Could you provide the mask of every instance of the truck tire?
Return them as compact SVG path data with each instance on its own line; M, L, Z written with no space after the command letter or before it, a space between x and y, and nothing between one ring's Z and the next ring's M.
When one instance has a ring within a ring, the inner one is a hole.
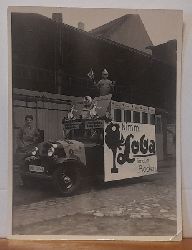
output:
M80 184L80 173L78 167L74 166L74 164L70 163L66 163L66 164L58 166L56 170L54 171L53 176L53 184L56 190L60 195L64 196L68 196L74 194L77 189L79 188Z

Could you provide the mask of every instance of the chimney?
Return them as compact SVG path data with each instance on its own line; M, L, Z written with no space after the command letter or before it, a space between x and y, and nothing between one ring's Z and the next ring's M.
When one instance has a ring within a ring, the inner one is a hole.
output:
M54 22L61 23L63 22L62 13L52 13L52 19Z
M78 29L83 30L84 32L85 28L85 24L83 22L79 22L78 25Z

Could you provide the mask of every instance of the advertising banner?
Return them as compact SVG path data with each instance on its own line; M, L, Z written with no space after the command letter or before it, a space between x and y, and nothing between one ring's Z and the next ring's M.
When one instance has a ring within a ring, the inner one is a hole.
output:
M148 124L143 124L120 122L110 122L109 124L105 123L104 150L104 165L105 181L119 180L129 178L136 177L153 174L157 172L157 160L156 151L155 130L155 126Z

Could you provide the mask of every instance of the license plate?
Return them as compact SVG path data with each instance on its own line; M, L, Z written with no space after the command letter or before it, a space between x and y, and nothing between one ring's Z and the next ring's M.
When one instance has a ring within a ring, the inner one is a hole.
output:
M40 173L44 172L44 167L40 166L33 165L29 165L29 171L33 172L37 172Z

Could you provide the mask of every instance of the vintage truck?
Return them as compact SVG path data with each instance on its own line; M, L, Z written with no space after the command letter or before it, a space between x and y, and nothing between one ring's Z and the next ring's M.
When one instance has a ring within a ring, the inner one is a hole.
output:
M50 181L61 195L69 195L77 191L81 182L85 176L96 179L98 178L104 182L113 181L153 174L157 172L157 162L155 132L155 108L121 102L113 101L110 95L108 96L98 97L93 100L89 97L85 97L83 102L74 103L69 112L63 121L63 138L55 141L42 142L27 153L21 168L21 175L24 185L29 186L33 180L46 180Z

